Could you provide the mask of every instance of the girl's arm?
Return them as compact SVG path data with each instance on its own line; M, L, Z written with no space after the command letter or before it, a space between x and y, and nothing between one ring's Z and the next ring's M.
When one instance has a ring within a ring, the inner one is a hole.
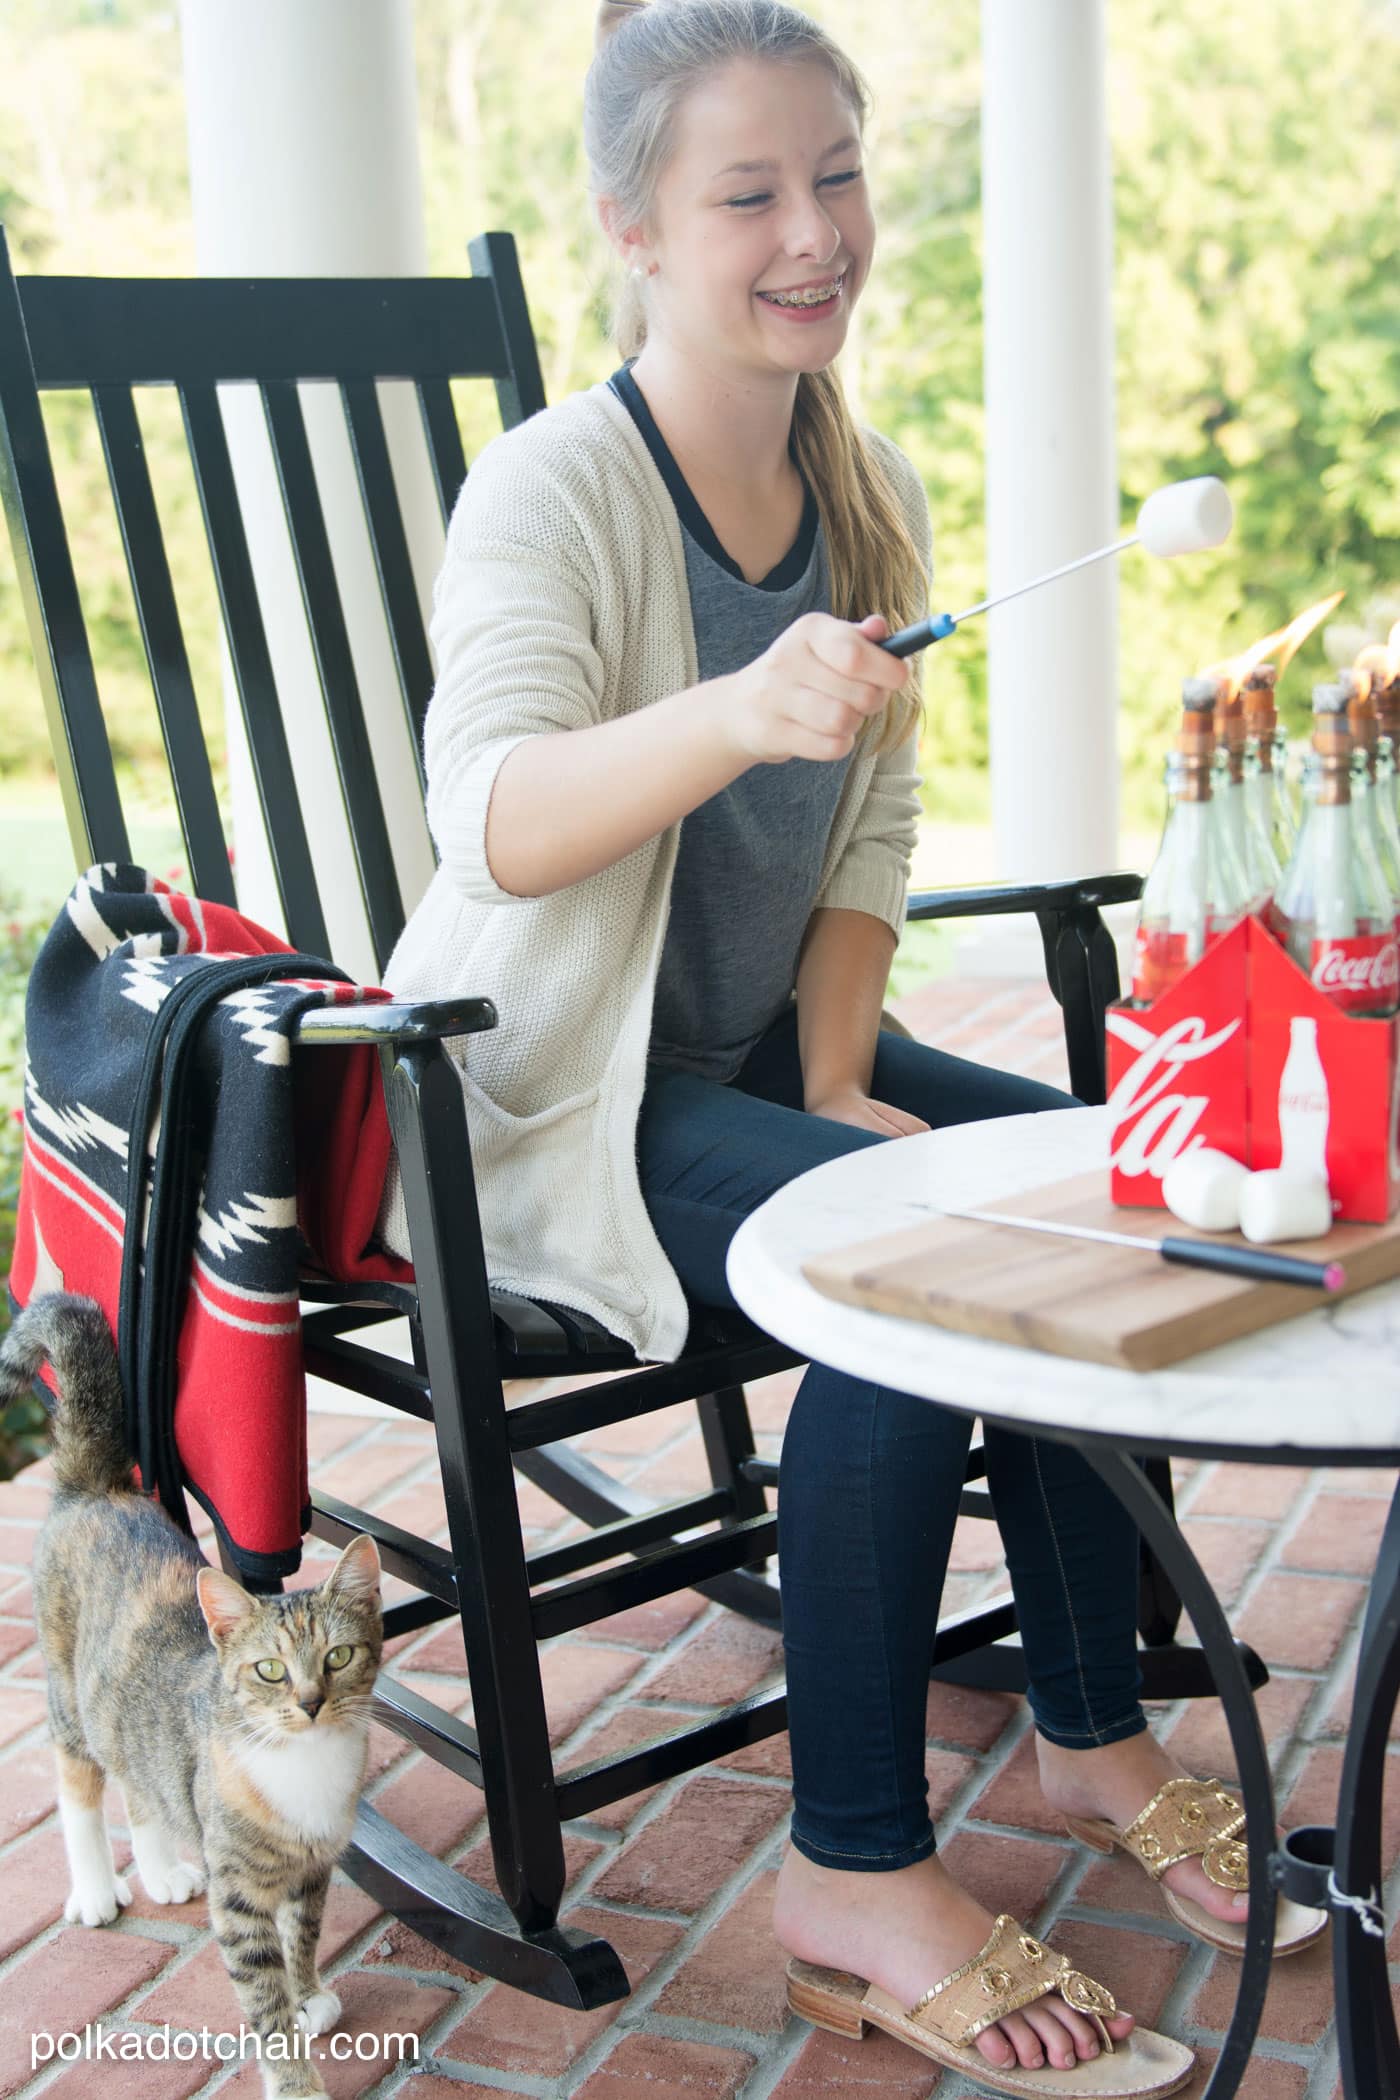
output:
M818 908L809 922L796 977L798 1043L804 1086L804 1108L819 1115L842 1094L869 1095L878 1031L897 936L885 920L860 909Z
M799 1052L806 1110L892 1136L928 1129L927 1123L893 1106L869 1099L880 1021L892 961L906 916L909 873L919 816L918 726L915 722L901 742L884 751L876 761L849 839L820 889L805 932L795 980Z

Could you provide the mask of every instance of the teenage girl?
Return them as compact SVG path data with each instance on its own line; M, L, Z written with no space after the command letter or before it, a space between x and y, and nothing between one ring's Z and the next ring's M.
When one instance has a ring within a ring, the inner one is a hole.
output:
M490 442L473 466L453 517L432 623L440 677L425 729L429 814L442 862L385 975L396 994L493 996L502 1025L458 1045L492 1280L593 1313L652 1361L680 1354L692 1305L731 1306L724 1255L742 1219L791 1177L839 1154L946 1124L1073 1105L1068 1096L882 1030L882 1001L903 918L917 813L918 659L896 660L875 643L928 609L930 529L920 477L892 441L851 419L834 366L872 269L876 225L861 144L869 92L853 65L814 21L775 0L604 1L584 102L590 194L621 273L615 373ZM1105 1988L963 1890L936 1857L924 1772L924 1715L932 1646L970 1436L967 1419L814 1363L803 1377L784 1437L778 1509L795 1812L774 1915L797 2010L851 2033L866 2019L1002 2093L1163 2094L1186 2081L1191 2052L1137 2027ZM1120 1843L1161 1882L1178 1919L1216 1945L1240 1946L1245 1906L1239 1803L1190 1777L1145 1727L1135 1646L1137 1534L1116 1500L1071 1448L987 1428L986 1462L1020 1620L1045 1802L1105 1851ZM1276 1951L1305 1943L1326 1921L1283 1905ZM385 1237L407 1252L401 1203L391 1187Z

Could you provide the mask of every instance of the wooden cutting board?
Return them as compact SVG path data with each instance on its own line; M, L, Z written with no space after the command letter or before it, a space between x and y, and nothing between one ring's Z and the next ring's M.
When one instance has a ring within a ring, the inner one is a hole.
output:
M1166 1262L1153 1252L1058 1238L982 1223L944 1218L830 1252L803 1265L804 1276L825 1295L860 1306L909 1316L947 1329L1137 1371L1159 1368L1400 1275L1400 1216L1383 1225L1337 1224L1324 1240L1290 1243L1276 1251L1345 1264L1348 1284L1338 1293L1239 1279ZM1101 1170L974 1207L1156 1238L1172 1233L1246 1243L1240 1234L1196 1235L1165 1211L1118 1208L1110 1200Z

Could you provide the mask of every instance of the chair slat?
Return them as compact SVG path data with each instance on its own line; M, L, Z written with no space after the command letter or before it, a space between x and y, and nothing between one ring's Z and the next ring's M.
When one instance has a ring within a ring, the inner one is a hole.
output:
M289 939L302 952L329 956L329 940L297 792L220 407L213 385L179 389L181 406L264 823Z
M446 526L467 473L467 465L449 383L445 379L419 383L416 389L443 521Z
M354 382L341 388L354 459L384 604L385 613L420 782L425 782L422 742L423 723L435 681L376 388L372 382Z
M0 228L0 499L10 536L74 857L81 868L101 860L130 861L131 855L84 619L40 408L29 367L26 325L4 235Z
M169 762L192 888L199 897L235 907L236 895L187 654L138 419L129 388L100 387L92 394Z
M493 286L475 279L140 279L33 276L19 280L36 382L40 389L102 385L257 383L462 376L500 378L509 371L498 298Z
M319 678L377 965L381 968L404 925L404 914L356 676L300 400L293 381L261 387L261 392Z

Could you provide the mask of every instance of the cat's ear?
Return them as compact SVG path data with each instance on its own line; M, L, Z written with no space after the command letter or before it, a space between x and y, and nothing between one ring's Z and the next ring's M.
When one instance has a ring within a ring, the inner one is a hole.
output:
M238 1630L256 1609L254 1600L234 1579L221 1571L205 1566L196 1571L196 1586L198 1601L213 1641L217 1644Z
M377 1543L369 1533L363 1533L350 1541L321 1585L324 1592L342 1597L349 1601L367 1604L378 1601L380 1593L381 1567Z

